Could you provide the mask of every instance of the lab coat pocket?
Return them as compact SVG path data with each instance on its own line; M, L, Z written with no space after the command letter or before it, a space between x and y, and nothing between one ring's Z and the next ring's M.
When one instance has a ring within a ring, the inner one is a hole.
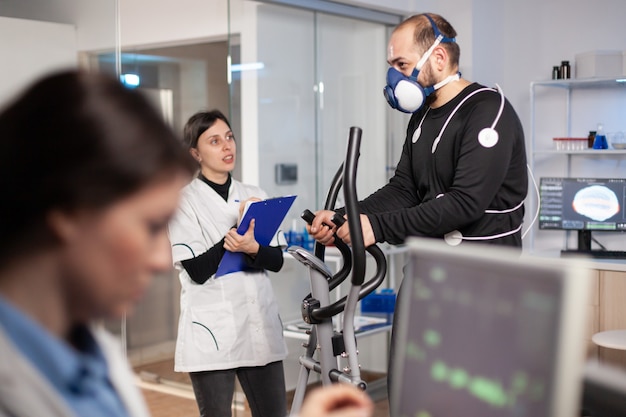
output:
M207 306L192 308L190 316L191 321L192 337L195 348L204 353L219 352L228 351L234 343L236 336L235 322L231 303L226 302Z

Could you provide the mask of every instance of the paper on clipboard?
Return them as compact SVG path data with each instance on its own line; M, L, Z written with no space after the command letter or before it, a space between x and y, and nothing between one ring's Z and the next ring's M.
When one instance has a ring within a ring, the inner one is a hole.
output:
M255 219L255 227L254 231L256 241L261 245L268 245L278 230L295 199L296 195L277 197L249 203L249 204L237 229L237 232L242 235L246 232L249 226L251 219ZM229 273L246 270L245 256L243 253L226 251L219 265L215 277L220 277Z

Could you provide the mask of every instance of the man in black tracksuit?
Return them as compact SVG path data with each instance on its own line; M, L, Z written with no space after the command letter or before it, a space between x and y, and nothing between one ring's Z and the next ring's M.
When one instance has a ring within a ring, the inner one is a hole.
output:
M365 247L378 242L403 243L408 236L442 238L451 245L467 242L503 245L521 248L521 233L528 182L523 129L516 113L499 88L488 88L462 78L459 69L460 48L455 41L456 31L443 17L431 13L412 16L397 26L392 34L388 48L389 68L385 96L392 107L407 113L412 113L401 157L394 175L387 184L359 203ZM341 228L329 227L334 211L323 210L318 212L308 232L323 244L333 243L333 232L347 243L351 243L347 221ZM398 292L398 303L402 302L402 287ZM393 358L393 336L389 369Z
M394 30L389 45L388 60L393 70L408 79L415 73L416 64L436 39L435 33L442 34L443 40L436 45L415 78L420 86L436 86L439 82L445 84L426 97L425 104L416 110L403 108L402 91L404 80L397 85L398 100L394 103L399 110L412 113L401 157L394 175L386 185L360 202L361 220L366 247L376 242L403 243L408 236L445 238L450 244L458 244L462 240L521 247L521 229L528 183L523 129L515 111L499 89L488 88L461 78L458 69L459 48L454 39L456 33L447 21L434 14L420 14L407 19ZM318 211L309 231L315 239L325 244L332 243L332 232L349 243L349 230L347 224L335 231L321 224L329 224L334 211ZM422 39L420 44L415 44L414 39Z

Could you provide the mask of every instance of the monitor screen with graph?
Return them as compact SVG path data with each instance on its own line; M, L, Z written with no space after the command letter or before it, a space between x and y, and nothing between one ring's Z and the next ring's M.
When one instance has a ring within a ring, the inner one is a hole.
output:
M574 416L579 406L584 358L585 305L589 288L588 270L582 260L535 259L492 246L474 245L448 246L436 240L415 239L407 241L410 254L400 295L397 321L394 331L394 361L392 366L391 393L392 416L401 417L430 416L535 417Z
M571 178L549 177L540 179L539 229L568 230L579 231L578 251L589 251L591 247L591 232L598 231L626 231L626 179L620 178Z

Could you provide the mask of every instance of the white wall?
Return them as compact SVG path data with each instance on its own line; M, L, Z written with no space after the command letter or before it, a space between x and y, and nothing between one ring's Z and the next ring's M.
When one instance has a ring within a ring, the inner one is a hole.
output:
M369 8L385 12L407 15L417 12L423 9L423 2L418 0L388 0L384 1L376 0L334 0L335 2L350 5Z
M190 43L197 40L225 39L228 32L228 4L232 3L232 8L242 7L242 0L233 0L229 1L219 0L126 0L120 2L120 27L122 49L134 46L146 46L153 45L164 46L172 44ZM240 30L239 21L234 21L230 32L236 32Z
M77 45L80 50L91 49L113 49L116 38L116 0L92 0L86 1L78 0L3 0L0 3L0 16L73 25L77 27Z
M79 64L79 51L101 49L114 50L116 38L116 15L115 0L91 0L87 2L80 0L5 0L0 2L0 54L3 64L0 70L0 103L13 95L35 79L48 72L62 68L75 67Z
M87 1L81 0L37 0L53 4L60 2L69 4L65 7L71 8L73 19L77 28L77 44L78 50L104 50L109 51L114 50L117 40L117 11L116 2L125 3L121 0L91 0Z
M50 71L77 65L76 29L73 25L43 22L21 19L0 17L0 46L0 55L3 63L0 67L0 106L7 100L33 80ZM4 42L10 38L10 42Z
M626 15L626 2L619 0L600 0L592 2L578 2L574 8L570 0L531 0L523 2L502 2L494 0L474 0L474 56L474 77L485 84L499 83L517 110L528 133L530 119L529 86L531 81L550 79L552 66L557 65L563 60L569 60L573 69L575 55L581 52L612 49L626 50L626 27L623 23Z

